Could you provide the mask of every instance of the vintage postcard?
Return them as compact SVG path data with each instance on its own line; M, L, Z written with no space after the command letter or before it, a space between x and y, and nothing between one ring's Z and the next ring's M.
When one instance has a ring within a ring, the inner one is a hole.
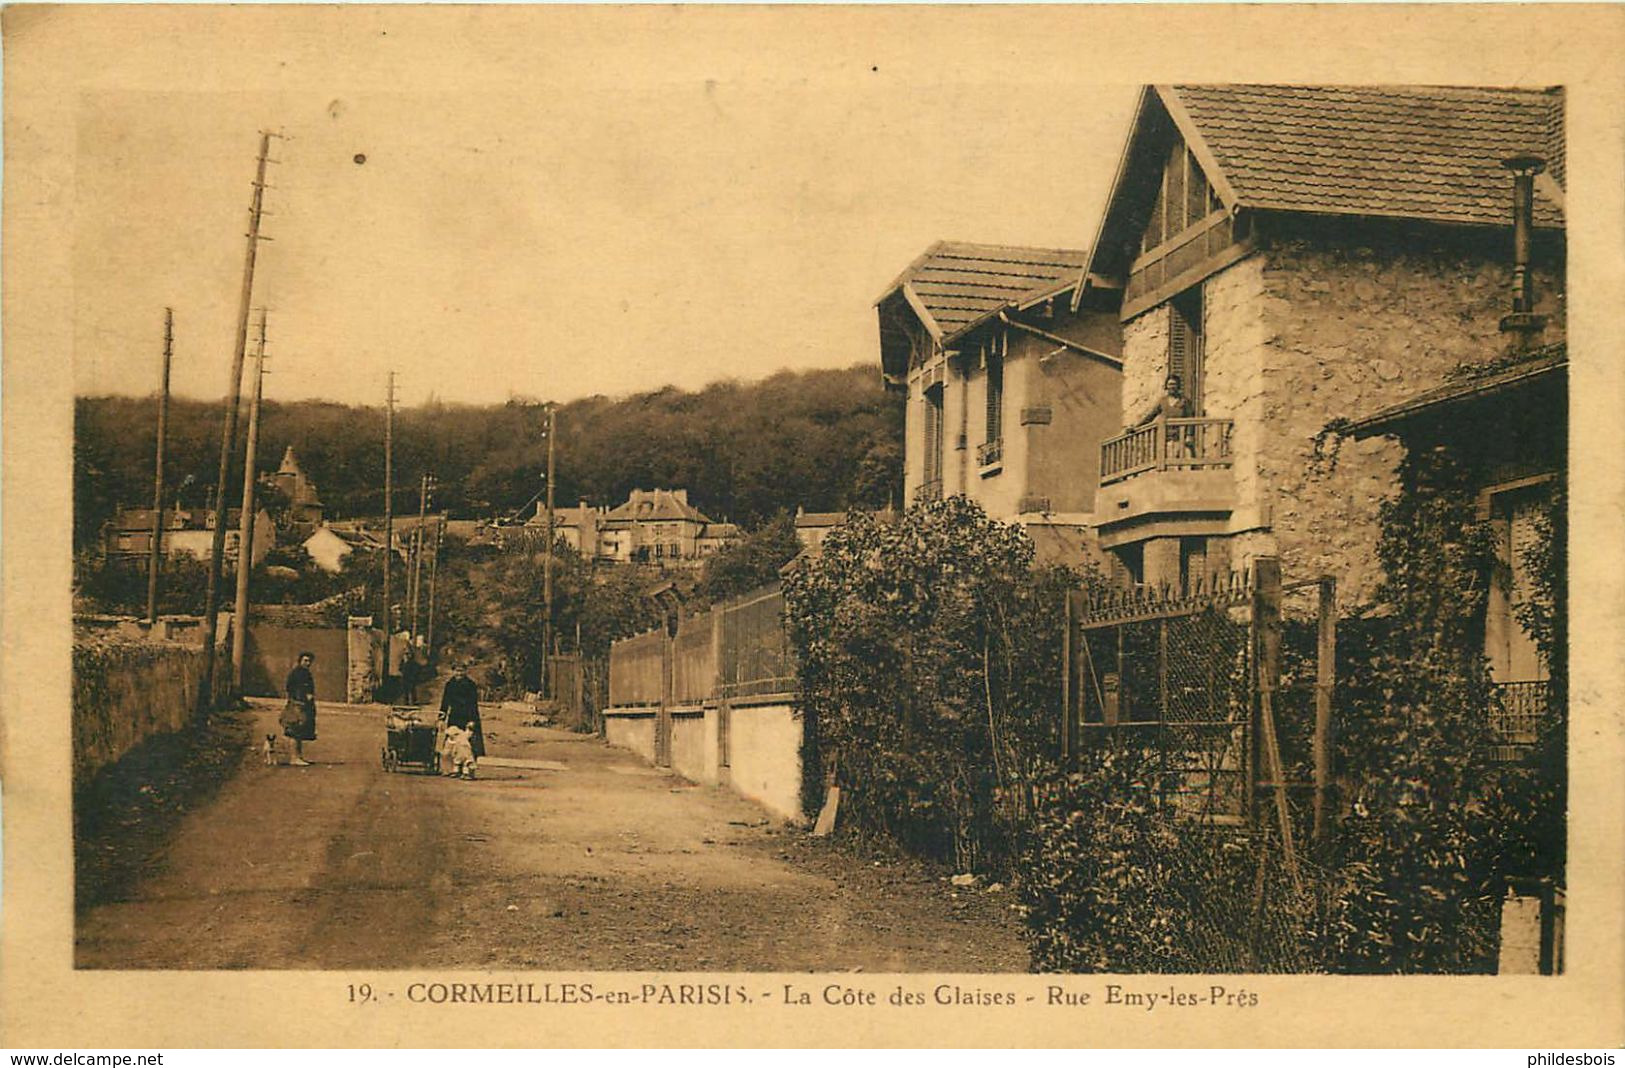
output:
M4 1044L12 1047L756 1045L1614 1047L1625 1041L1620 610L1625 193L1625 11L1582 6L11 6L4 11Z

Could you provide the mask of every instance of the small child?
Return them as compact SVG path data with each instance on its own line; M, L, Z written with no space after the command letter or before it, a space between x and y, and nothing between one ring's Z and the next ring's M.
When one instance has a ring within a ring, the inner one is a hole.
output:
M449 725L445 728L444 757L450 768L442 774L472 781L475 777L476 759L473 752L470 731L465 728Z

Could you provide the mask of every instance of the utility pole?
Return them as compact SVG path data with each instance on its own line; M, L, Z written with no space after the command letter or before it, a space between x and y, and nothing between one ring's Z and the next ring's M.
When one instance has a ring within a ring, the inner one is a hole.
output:
M260 228L271 133L262 130L250 210L234 354L224 421L214 509L214 526L205 599L204 654L199 690L199 715L205 717L212 703L215 651L218 632L218 597L224 548L225 518L223 514L224 491L233 454L241 395L241 381L245 358L256 254L261 237Z
M244 467L232 650L233 692L240 695L243 690L253 548L255 533L255 502L256 460L263 386L267 322L267 312L262 306L259 317L254 386L247 432Z
M393 551L393 478L392 455L396 371L388 371L386 398L384 497L385 519L382 590L383 608L384 653L381 675L381 688L387 687L390 675L390 660L392 648L391 575Z
M430 559L429 591L425 648L426 660L431 664L434 660L434 631L437 567L438 558L440 554L445 523L444 516L437 517L433 554Z
M422 598L422 556L427 540L424 528L426 523L429 498L434 486L434 477L425 472L420 478L420 508L417 527L414 532L413 565L410 582L410 631L414 648L416 648L419 631L418 623Z
M544 559L544 616L543 649L540 688L545 696L552 697L550 670L550 659L552 655L553 598L554 526L554 497L556 408L550 401L546 410L547 463L546 484L546 513Z
M147 614L148 627L155 627L157 621L160 574L163 559L162 540L164 528L164 464L166 447L173 332L173 308L165 307L164 338L160 397L157 420L154 485L153 521L149 560Z

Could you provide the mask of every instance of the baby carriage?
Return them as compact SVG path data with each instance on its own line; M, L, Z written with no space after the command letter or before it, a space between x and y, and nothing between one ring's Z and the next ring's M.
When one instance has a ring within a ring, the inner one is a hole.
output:
M438 730L436 725L421 723L417 707L394 707L386 716L386 739L381 756L382 767L389 773L409 767L431 774L439 772Z

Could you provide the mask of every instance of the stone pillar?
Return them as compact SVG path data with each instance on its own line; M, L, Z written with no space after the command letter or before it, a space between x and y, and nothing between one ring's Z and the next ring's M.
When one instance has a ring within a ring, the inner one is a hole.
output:
M347 621L347 642L348 664L346 700L351 703L365 703L371 701L379 678L378 650L371 616L350 616Z

